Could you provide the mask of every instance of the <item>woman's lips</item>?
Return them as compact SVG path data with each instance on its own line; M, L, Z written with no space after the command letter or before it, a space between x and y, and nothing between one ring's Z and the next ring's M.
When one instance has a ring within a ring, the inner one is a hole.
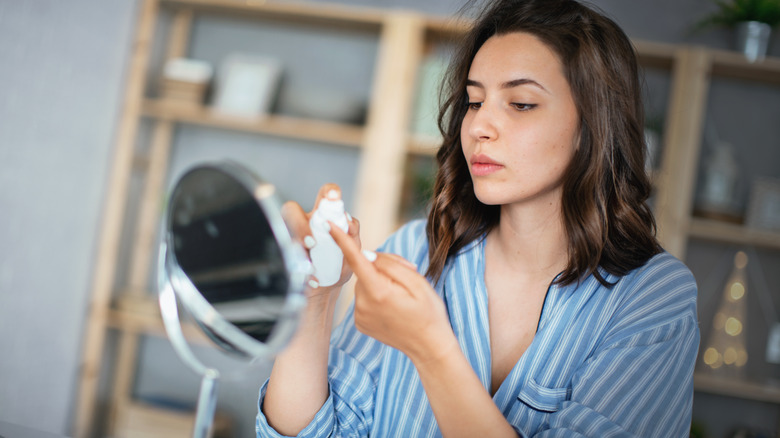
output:
M504 166L489 157L485 155L476 155L471 158L470 162L471 166L471 172L473 176L485 176L501 170Z

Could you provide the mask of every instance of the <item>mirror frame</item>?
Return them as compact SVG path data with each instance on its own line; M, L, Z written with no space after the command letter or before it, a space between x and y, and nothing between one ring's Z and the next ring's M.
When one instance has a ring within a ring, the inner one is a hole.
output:
M186 171L178 178L179 182L198 170L213 170L230 176L251 194L267 220L282 255L284 265L289 277L288 288L285 292L285 301L280 315L266 342L262 342L248 335L222 316L200 293L178 264L172 247L173 243L172 226L173 217L170 203L177 193L178 181L171 192L164 222L164 237L160 247L160 270L158 274L160 290L160 304L164 314L176 311L175 318L179 323L177 307L172 308L170 298L164 299L168 284L182 305L202 327L203 331L219 347L228 351L221 344L226 342L252 360L270 358L284 348L295 333L302 309L306 303L304 287L312 268L303 248L293 239L281 215L281 205L274 186L265 182L243 166L229 161L220 162L197 164ZM166 321L166 330L176 349L181 350L176 344L181 342L176 333L171 334ZM202 364L198 369L203 370Z

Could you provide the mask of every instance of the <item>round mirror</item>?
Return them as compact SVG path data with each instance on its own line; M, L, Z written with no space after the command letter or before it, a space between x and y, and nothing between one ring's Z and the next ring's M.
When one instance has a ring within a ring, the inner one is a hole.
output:
M192 352L183 335L178 310L179 305L190 314L199 327L222 351L250 362L270 358L287 344L294 333L301 309L305 304L303 288L312 267L302 248L293 241L281 215L281 207L274 186L265 182L241 165L226 162L200 165L186 171L176 183L171 193L165 218L160 254L159 282L161 311L168 335L176 351L189 366L204 377L195 428L195 436L205 436L213 417L215 386L220 372L203 364Z

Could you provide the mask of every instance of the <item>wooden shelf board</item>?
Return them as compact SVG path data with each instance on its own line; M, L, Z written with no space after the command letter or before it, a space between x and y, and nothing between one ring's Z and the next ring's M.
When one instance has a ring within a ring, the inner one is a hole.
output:
M118 417L115 431L117 436L156 438L175 438L179 437L186 438L192 437L197 413L195 405L187 408L185 400L183 406L169 406L137 399L129 398L124 402L124 408ZM219 409L215 412L209 436L234 436L234 418L228 413ZM183 403L178 400L172 400L176 402Z
M716 76L760 82L777 85L780 85L780 58L776 57L767 57L762 61L751 63L740 53L735 51L711 50L712 62L712 75Z
M379 30L385 19L386 13L375 9L341 5L329 3L321 3L308 2L290 3L277 1L259 0L162 0L163 5L181 8L189 8L198 13L219 14L253 18L263 18L301 23L311 23L360 29Z
M165 437L169 438L186 437L191 437L195 419L195 412L180 411L148 404L130 399L125 404L124 408L117 415L114 432L121 436L140 436L152 438Z
M117 330L168 338L162 320L156 295L140 295L134 291L127 293L122 293L115 305L108 313L108 326ZM209 339L202 333L200 329L192 324L185 323L181 326L186 339L196 345L213 345Z
M696 391L756 401L780 404L780 386L771 386L747 381L731 380L710 376L704 374L696 373L694 376L694 388Z
M281 137L328 143L359 148L363 146L364 128L360 126L305 119L279 115L273 115L250 117L243 117L221 113L209 107L154 99L146 99L142 107L142 114L147 117L215 128L276 136Z
M407 143L407 152L414 155L431 156L435 156L442 142L441 138L435 136L419 135L411 135Z
M741 245L746 245L780 250L780 233L776 232L753 229L744 226L713 220L697 218L693 218L689 226L689 235L692 237L719 242Z

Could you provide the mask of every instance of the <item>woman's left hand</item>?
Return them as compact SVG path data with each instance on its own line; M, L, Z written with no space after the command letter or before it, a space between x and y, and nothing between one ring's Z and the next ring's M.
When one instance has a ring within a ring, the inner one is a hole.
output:
M376 253L376 260L370 261L351 238L337 227L331 226L331 235L339 246L357 278L355 289L355 325L359 331L403 352L414 362L440 359L454 348L459 348L451 328L444 304L425 277L418 273L412 263L395 254Z

